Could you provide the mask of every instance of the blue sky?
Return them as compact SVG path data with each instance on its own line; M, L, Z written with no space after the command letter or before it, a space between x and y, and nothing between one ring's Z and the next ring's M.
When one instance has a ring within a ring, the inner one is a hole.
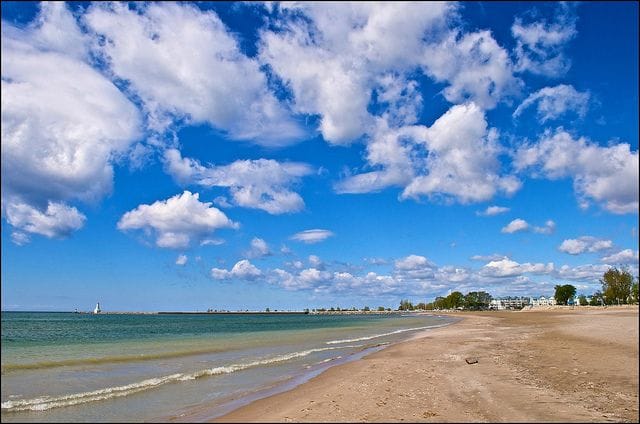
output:
M638 3L601 3L509 2L325 4L155 3L2 3L2 310L88 310L98 301L108 310L296 309L307 307L396 306L402 298L425 302L451 291L485 290L495 295L552 295L555 284L575 284L579 293L590 294L600 287L598 280L610 266L625 266L638 275Z

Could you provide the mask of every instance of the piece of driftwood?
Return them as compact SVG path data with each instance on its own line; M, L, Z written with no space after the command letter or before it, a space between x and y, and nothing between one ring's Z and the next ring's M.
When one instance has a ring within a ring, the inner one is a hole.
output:
M478 359L476 358L466 358L465 360L467 364L474 364L478 363Z

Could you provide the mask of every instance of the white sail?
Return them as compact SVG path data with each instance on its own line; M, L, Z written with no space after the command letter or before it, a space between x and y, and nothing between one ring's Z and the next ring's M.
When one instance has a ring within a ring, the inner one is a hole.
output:
M101 311L99 301L96 305L96 306L94 310L94 314L99 314Z

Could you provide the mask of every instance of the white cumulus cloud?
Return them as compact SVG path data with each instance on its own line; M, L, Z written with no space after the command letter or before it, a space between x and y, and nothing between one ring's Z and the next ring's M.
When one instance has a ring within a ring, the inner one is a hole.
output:
M617 214L633 213L638 211L638 182L639 172L638 151L630 151L630 145L626 143L619 143L604 147L590 141L583 137L575 139L560 127L554 132L546 130L538 142L521 146L517 151L513 162L515 168L521 171L529 171L532 175L552 179L572 177L574 189L578 195L581 206L588 206L590 200L595 201L608 211Z
M257 258L265 256L272 255L268 245L265 240L255 237L251 241L249 250L246 252L246 256L252 258Z
M529 107L537 103L537 117L543 124L549 120L557 119L564 114L570 111L574 111L579 116L583 118L587 114L590 96L590 92L579 92L572 86L563 84L553 87L545 87L529 95L516 109L513 114L514 119L518 117Z
M432 267L433 265L426 257L412 254L406 257L399 259L395 261L395 269L400 270L406 271L420 269L427 267Z
M263 210L271 214L279 214L297 212L304 208L304 199L292 189L297 184L301 177L311 174L312 170L310 166L306 164L293 162L281 162L266 159L250 160L239 160L227 165L217 166L213 165L205 166L195 159L183 158L177 149L167 149L164 154L165 170L179 182L183 184L195 184L205 187L228 187L234 204L238 206Z
M450 103L463 103L467 101L472 101L485 109L493 109L501 99L519 93L522 82L513 75L513 68L507 52L496 41L489 30L463 34L454 31L445 41L428 45L424 51L423 58L426 73L438 82L445 81L450 85L444 89L444 96Z
M123 231L130 230L144 230L146 235L155 237L155 242L158 247L169 248L186 248L194 241L200 241L213 234L216 229L225 228L238 228L238 224L234 223L222 212L216 208L209 202L200 202L198 193L193 194L187 190L182 193L165 200L157 201L150 205L143 204L124 214L117 224L118 229Z
M476 212L477 215L482 216L493 216L501 214L510 211L510 208L506 207L496 206L488 206L484 211L480 211Z
M525 273L542 274L547 274L553 271L554 267L553 263L544 264L540 263L519 263L508 258L502 258L504 259L492 261L483 266L479 273L484 276L503 278L501 277L514 277Z
M1 41L2 101L1 123L2 167L2 197L3 215L11 209L14 216L11 220L17 224L22 223L28 227L19 230L55 237L63 236L82 227L84 216L66 202L77 200L94 203L111 192L113 181L113 161L120 157L125 157L131 145L140 135L141 118L136 108L118 89L112 82L90 66L87 52L89 40L82 34L73 16L63 3L42 3L40 13L34 22L22 30L3 20ZM30 207L29 219L39 220L40 224L16 216L17 211Z
M296 233L290 237L293 240L303 242L307 244L311 244L321 242L334 235L334 233L328 230L320 229L311 229Z
M426 197L466 203L488 200L499 192L509 195L517 191L522 186L518 179L510 175L503 175L498 157L503 152L497 140L497 130L488 127L484 111L474 103L453 106L430 126L407 126L397 129L392 129L381 123L375 136L367 145L367 160L371 166L380 169L347 177L335 185L338 193L359 193L375 191L393 185L404 187L400 197L404 199Z
M142 100L149 115L148 122L150 129L163 132L175 119L185 119L190 123L207 123L228 133L234 139L249 139L267 145L281 145L299 139L304 133L268 88L266 75L261 71L259 62L241 53L237 40L213 11L202 11L192 5L180 3L139 3L131 7L127 3L94 3L84 17L90 29L106 39L96 48L106 60L112 72L118 77L129 82L131 90Z
M5 207L6 218L9 224L27 233L42 235L49 238L59 238L68 236L73 232L83 227L86 217L82 214L74 207L70 207L62 203L49 202L46 210L41 211L25 203L18 203L13 201L8 203ZM24 244L29 242L28 236L23 233L19 232L12 238L16 244Z
M524 23L521 18L516 18L511 30L513 36L517 43L515 50L516 62L516 70L520 72L528 72L549 77L558 77L564 75L570 68L571 62L565 55L566 44L577 35L576 24L576 19L573 9L573 5L563 3L559 5L559 9L552 23L546 20L528 23Z
M633 249L625 249L618 252L612 254L608 256L602 258L601 261L610 264L638 264L639 260L639 253L637 249L634 253Z
M532 230L536 233L543 234L551 234L555 231L556 225L554 221L552 220L547 220L544 226L534 226Z
M529 229L529 225L525 220L518 218L513 220L507 225L501 229L502 234L503 233L509 233L509 234L521 231L525 231Z
M178 265L182 266L186 264L188 260L188 258L186 255L182 254L180 254L177 258L175 262L176 265Z
M410 118L414 115L411 109L417 99L411 89L406 73L419 68L426 35L437 36L447 28L446 23L456 8L455 4L435 3L426 8L416 3L387 2L383 3L327 3L300 2L279 4L285 18L277 22L279 30L262 32L259 57L281 78L293 95L293 108L296 112L321 116L319 129L327 142L338 144L348 143L368 132L372 118L367 108L374 90L380 90L382 101L389 104L395 115ZM293 14L304 15L306 19L285 19ZM406 89L397 90L398 78Z
M213 279L219 280L223 280L236 278L242 280L255 280L263 275L262 271L255 267L248 259L244 259L237 262L230 270L215 268L211 268L210 274Z
M577 239L565 239L558 248L561 251L573 255L581 254L587 252L595 252L612 249L614 243L610 240L602 239L590 236L583 236Z

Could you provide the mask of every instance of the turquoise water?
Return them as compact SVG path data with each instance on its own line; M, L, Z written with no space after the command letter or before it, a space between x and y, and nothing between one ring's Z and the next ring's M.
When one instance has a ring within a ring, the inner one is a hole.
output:
M451 318L428 315L286 315L266 314L244 315L147 315L2 312L2 421L141 421L192 418L205 419L216 415L228 405L263 390L318 372L329 365L386 344L396 342L420 331L450 323Z

